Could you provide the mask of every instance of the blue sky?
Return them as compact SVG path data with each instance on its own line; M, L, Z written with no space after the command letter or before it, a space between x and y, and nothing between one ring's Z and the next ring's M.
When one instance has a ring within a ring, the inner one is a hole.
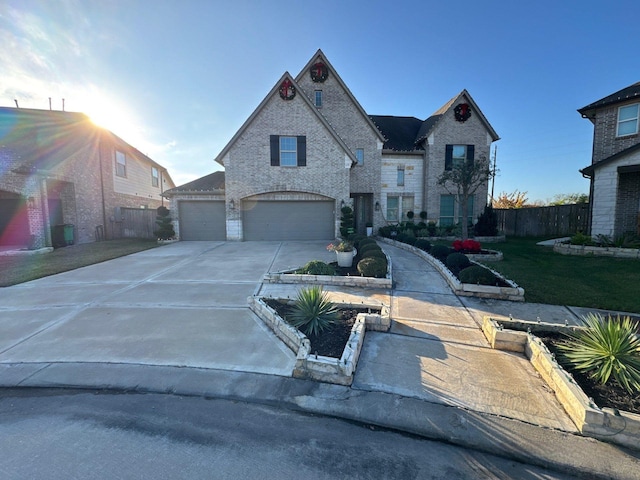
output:
M51 96L54 109L61 109L63 97L67 111L83 111L170 170L178 185L221 168L212 161L286 70L296 75L320 47L368 114L427 117L463 89L468 90L501 138L497 143L498 174L494 192L526 191L530 201L551 199L555 194L588 192L588 181L577 171L590 163L593 126L575 110L640 80L637 58L640 3L635 0L479 1L327 0L323 2L266 0L0 0L0 106L14 106L17 98L21 107L48 109Z

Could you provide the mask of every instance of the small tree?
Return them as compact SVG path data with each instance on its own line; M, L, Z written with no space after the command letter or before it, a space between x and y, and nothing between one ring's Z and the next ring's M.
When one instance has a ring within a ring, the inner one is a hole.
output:
M157 207L157 216L156 223L158 227L154 232L154 234L158 239L165 240L171 239L175 237L175 232L173 227L169 209L163 206Z
M497 216L493 209L491 205L486 205L482 214L478 218L478 220L474 228L475 234L478 236L496 236L498 233L498 221Z
M521 192L518 190L509 193L503 192L496 198L493 199L492 205L494 208L507 209L512 209L521 208L525 207L528 203L527 192Z
M455 163L452 165L450 170L445 170L442 175L438 178L437 183L445 188L447 191L455 196L461 207L461 213L462 219L461 223L462 235L463 240L468 238L468 220L469 216L468 207L468 199L473 196L480 187L487 184L489 180L494 174L491 169L488 160L483 156L474 160Z
M353 211L350 206L345 206L341 208L342 217L341 215L341 221L340 232L343 239L348 239L349 235L354 234L354 226Z

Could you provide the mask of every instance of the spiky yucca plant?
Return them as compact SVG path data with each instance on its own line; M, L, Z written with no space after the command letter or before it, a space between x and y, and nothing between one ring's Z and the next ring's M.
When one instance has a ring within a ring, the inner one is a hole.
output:
M316 335L320 333L337 320L339 315L339 311L333 303L329 301L321 286L312 286L310 287L301 289L298 294L291 312L288 316L288 320L292 325L301 330L307 335Z
M567 342L558 346L562 354L577 370L587 373L598 382L605 385L611 376L622 386L632 394L634 390L640 392L640 341L637 335L638 323L632 321L630 317L614 317L609 316L605 319L599 314L591 313L583 318L586 329L567 334L570 338Z

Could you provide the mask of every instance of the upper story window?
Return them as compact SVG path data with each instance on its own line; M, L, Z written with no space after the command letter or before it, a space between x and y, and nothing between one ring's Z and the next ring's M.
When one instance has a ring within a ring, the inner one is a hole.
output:
M445 170L451 170L454 168L458 168L466 162L474 162L475 145L446 145L445 156Z
M405 170L404 166L398 166L397 171L397 185L400 186L404 186L405 184Z
M270 135L270 153L272 166L306 166L306 136L286 136Z
M636 104L620 107L619 107L618 111L617 132L617 136L621 136L630 135L638 133L639 111L640 104Z
M116 150L115 154L116 160L116 175L120 177L125 177L127 176L126 165L126 157L125 153Z
M158 187L159 185L159 173L157 168L153 167L151 169L151 178L152 182L151 182L153 187Z
M358 166L359 165L363 165L364 163L364 149L362 148L357 148L355 152L355 154Z
M323 101L323 94L322 90L315 90L315 106L318 107L322 107Z

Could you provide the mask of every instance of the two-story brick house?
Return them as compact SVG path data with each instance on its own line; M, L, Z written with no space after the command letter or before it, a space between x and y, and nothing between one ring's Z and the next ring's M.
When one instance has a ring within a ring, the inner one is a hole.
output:
M629 232L640 235L640 81L577 110L583 117L589 119L594 125L592 160L591 165L581 170L582 174L590 179L590 235L619 236Z
M0 107L0 245L37 248L52 245L52 227L59 225L73 225L73 243L96 241L96 235L109 239L118 236L119 220L116 216L119 208L156 208L163 203L162 192L175 186L167 170L112 133L97 126L85 114L72 112Z
M437 184L437 178L456 161L470 161L481 156L488 159L491 143L499 138L467 91L462 92L424 121L412 117L372 116L367 114L320 49L295 77L286 72L214 160L225 167L224 178L208 176L166 192L172 203L177 231L182 239L276 240L333 239L339 234L340 210L343 205L353 206L356 229L363 233L369 223L375 228L405 220L407 211L427 211L428 218L445 225L456 223L460 220L455 198ZM486 204L487 188L486 184L471 202L470 218L476 218Z

